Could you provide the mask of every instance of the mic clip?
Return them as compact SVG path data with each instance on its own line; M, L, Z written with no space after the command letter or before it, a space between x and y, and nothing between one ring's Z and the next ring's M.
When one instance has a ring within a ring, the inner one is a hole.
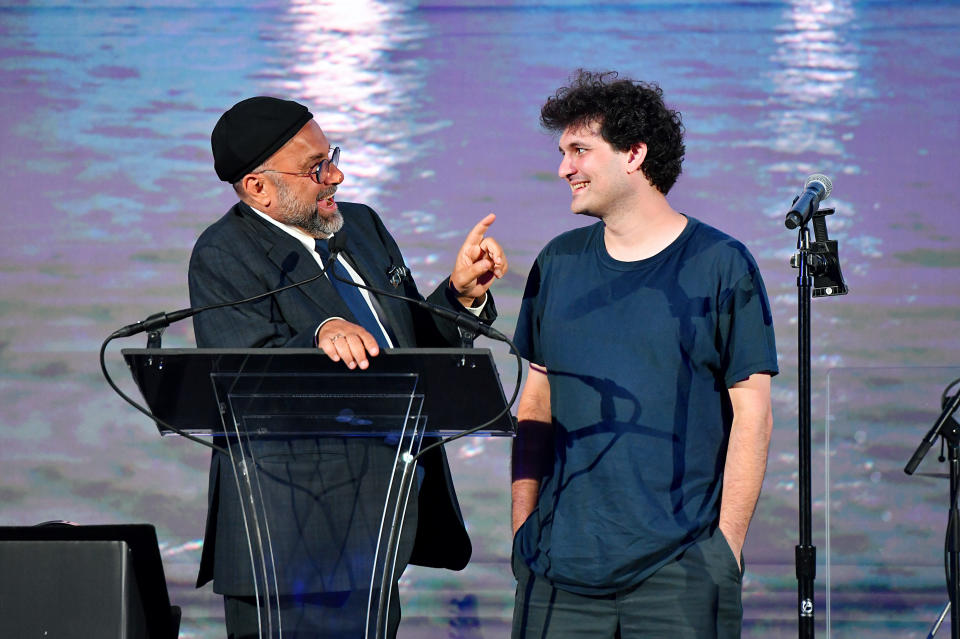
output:
M153 320L159 320L163 317L163 321L158 322L158 324L147 330L147 349L158 349L162 347L162 335L168 325L167 317L165 313L158 313L148 317L145 323L149 324Z
M809 274L813 276L812 297L818 297L846 295L849 290L843 278L838 252L838 242L829 238L826 223L826 216L833 215L836 209L830 208L816 210L810 219L814 230L814 241L802 247L798 239L798 250L790 259L790 265L796 269L800 269L801 265L809 270Z

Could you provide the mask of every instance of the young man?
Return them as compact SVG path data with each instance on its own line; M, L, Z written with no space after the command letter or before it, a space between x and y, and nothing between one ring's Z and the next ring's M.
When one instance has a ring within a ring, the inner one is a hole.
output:
M216 175L232 186L241 200L199 237L190 259L189 274L191 304L205 306L248 298L317 275L326 259L327 238L339 233L346 246L335 267L355 281L418 299L420 294L406 271L400 250L376 213L366 205L335 201L334 196L345 175L337 165L338 155L307 108L295 102L260 96L241 101L221 116L211 136ZM394 465L395 446L379 438L307 438L256 441L260 499L271 508L270 541L278 567L279 610L284 637L319 637L347 639L363 636L373 559L386 493ZM250 303L225 306L193 316L198 347L317 347L349 369L367 368L383 347L459 346L462 340L456 325L397 299L364 294L324 277ZM257 638L265 603L255 586L239 493L229 457L215 452L211 463L208 516L198 586L213 579L215 592L224 595L228 638ZM397 580L408 562L461 570L472 553L442 447L420 461L416 496L408 504L395 575ZM508 269L506 259L496 241L483 236L495 217L491 214L473 228L458 253L452 273L428 298L452 310L472 309L487 323L497 315L487 288ZM400 614L394 585L386 636L394 637Z
M744 246L725 234L673 209L665 197L680 173L684 150L681 116L664 105L661 90L654 85L581 71L571 86L560 89L541 109L541 124L561 134L559 175L572 189L571 211L600 221L554 238L542 251L529 275L514 340L531 367L518 409L519 430L514 449L513 478L514 573L518 579L513 638L738 637L741 629L741 550L762 483L771 428L770 379L777 369L771 314L758 267Z

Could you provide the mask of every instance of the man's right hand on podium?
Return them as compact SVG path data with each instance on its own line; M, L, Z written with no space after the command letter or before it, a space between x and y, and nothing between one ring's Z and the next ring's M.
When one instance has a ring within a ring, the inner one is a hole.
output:
M355 368L365 369L370 365L367 356L374 357L379 354L379 347L375 338L365 329L361 326L339 318L332 318L323 323L317 332L316 345L321 349L335 362L342 361L351 370Z

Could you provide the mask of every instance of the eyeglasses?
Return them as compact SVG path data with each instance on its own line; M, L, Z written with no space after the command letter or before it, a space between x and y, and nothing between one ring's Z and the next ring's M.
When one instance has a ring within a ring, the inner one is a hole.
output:
M265 169L258 173L277 173L302 177L310 177L316 184L321 184L325 181L329 174L331 166L337 166L340 154L340 147L335 147L332 152L330 157L321 161L314 170L307 172L291 172Z

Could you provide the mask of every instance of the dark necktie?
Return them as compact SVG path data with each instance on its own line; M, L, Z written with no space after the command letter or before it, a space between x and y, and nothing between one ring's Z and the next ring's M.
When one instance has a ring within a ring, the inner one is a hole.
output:
M339 260L334 260L327 273L329 279L340 296L350 309L357 323L368 331L382 348L386 348L388 343L381 328L373 314L372 310L363 297L359 289L337 279L341 278L352 281L350 276ZM321 257L325 265L329 262L330 254L326 239L317 239L315 243L316 250Z

